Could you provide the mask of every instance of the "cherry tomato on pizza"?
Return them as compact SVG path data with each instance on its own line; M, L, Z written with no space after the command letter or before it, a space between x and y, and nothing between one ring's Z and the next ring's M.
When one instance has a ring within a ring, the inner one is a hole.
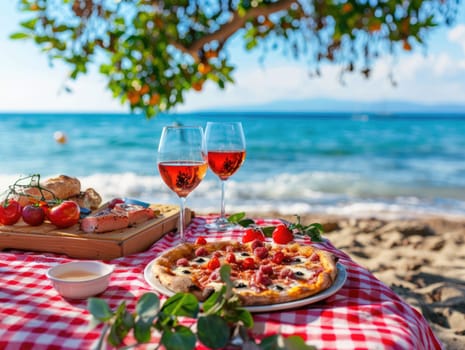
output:
M0 204L0 223L4 225L13 225L18 222L21 217L22 211L22 207L18 201L14 199L7 199Z
M285 225L283 224L279 224L281 225L276 226L272 234L272 238L275 243L280 244L286 244L292 241L294 238L293 232Z
M24 207L22 211L22 215L23 221L32 226L36 226L41 225L44 221L46 216L44 211L42 207L38 205L33 204L29 204Z
M64 228L69 227L79 222L80 214L80 207L75 201L66 200L51 208L48 213L48 218L51 222L51 223L60 228Z
M278 251L274 253L272 257L272 262L279 265L280 264L282 263L285 258L284 252Z
M251 242L256 240L265 241L265 236L262 231L256 228L250 228L246 230L244 235L242 238L242 243L246 243Z
M195 244L200 245L205 245L207 242L205 238L206 237L200 236L196 239Z
M253 269L255 268L255 260L253 258L249 257L241 261L241 266L244 270Z
M228 252L225 257L225 261L230 264L235 263L236 263L236 257L234 253L232 252Z
M217 256L213 256L208 262L207 264L207 268L210 270L214 270L220 267L220 262L218 257Z

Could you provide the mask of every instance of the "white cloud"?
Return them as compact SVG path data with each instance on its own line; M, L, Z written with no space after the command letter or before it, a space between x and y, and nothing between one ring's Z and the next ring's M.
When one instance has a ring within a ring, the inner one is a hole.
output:
M448 31L447 37L450 42L455 43L461 46L463 52L465 55L465 26L464 24L460 24Z
M433 103L460 103L465 104L465 67L461 65L459 60L445 53L425 55L413 53L394 60L388 57L379 60L375 65L370 79L366 79L357 73L345 76L346 85L340 85L339 76L340 68L335 66L323 66L321 78L308 78L309 68L303 65L270 66L262 70L252 69L245 67L238 69L236 76L236 84L228 87L225 91L221 91L209 85L203 94L188 94L186 106L181 106L180 110L185 110L218 107L261 104L279 100L290 100L324 98L329 98L359 101L402 100L428 104ZM388 74L392 68L397 86L391 84Z

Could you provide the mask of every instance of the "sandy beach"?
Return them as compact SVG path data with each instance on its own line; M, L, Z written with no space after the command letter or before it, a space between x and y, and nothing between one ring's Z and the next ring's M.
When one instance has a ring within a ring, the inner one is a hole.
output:
M320 215L303 215L300 220L305 224L320 222L326 230L324 236L330 240L332 244L350 255L354 261L365 267L423 315L447 350L465 350L465 219L438 217L418 217L406 219L354 218ZM282 215L275 213L247 213L251 217L280 217L295 222L295 217Z

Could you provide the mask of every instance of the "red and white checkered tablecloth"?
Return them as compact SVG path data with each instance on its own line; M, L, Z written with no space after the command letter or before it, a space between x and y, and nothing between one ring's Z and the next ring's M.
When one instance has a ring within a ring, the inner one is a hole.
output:
M300 335L309 344L321 349L441 349L441 345L424 318L369 272L351 260L349 256L335 248L329 241L317 245L337 255L347 271L347 281L337 293L322 301L296 309L254 314L254 333L259 337L280 333L284 335ZM85 300L65 300L57 293L45 275L46 270L54 265L74 260L62 255L28 252L0 252L0 349L10 350L23 349L92 349L100 335L101 328L92 329L88 326L90 317ZM161 252L179 243L178 235L169 233L144 252L106 262L116 266L108 289L100 295L114 309L124 300L132 311L136 300L151 289L144 277L144 268ZM207 233L203 225L214 217L195 217L188 228L187 239L193 241L197 236L204 235L209 240L238 238L241 234L240 229L225 233ZM278 222L257 220L262 224L275 224Z

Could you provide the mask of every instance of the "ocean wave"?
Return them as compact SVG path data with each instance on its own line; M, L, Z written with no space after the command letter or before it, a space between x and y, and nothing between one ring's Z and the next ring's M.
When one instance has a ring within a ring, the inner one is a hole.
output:
M226 182L226 212L264 212L271 211L280 213L301 215L309 213L320 213L356 216L406 216L419 214L424 215L465 215L465 200L431 195L424 196L422 191L415 190L403 191L397 186L393 186L379 181L362 179L357 174L345 174L322 172L311 172L298 174L282 173L263 180L236 181L232 178ZM154 203L179 204L178 199L172 191L168 189L159 176L143 176L130 172L108 174L100 173L79 177L83 189L91 187L98 191L105 202L117 197L135 198ZM203 213L214 213L219 211L220 203L220 183L211 173L188 198L186 205L195 211ZM0 175L0 188L5 190L19 177L14 175Z

